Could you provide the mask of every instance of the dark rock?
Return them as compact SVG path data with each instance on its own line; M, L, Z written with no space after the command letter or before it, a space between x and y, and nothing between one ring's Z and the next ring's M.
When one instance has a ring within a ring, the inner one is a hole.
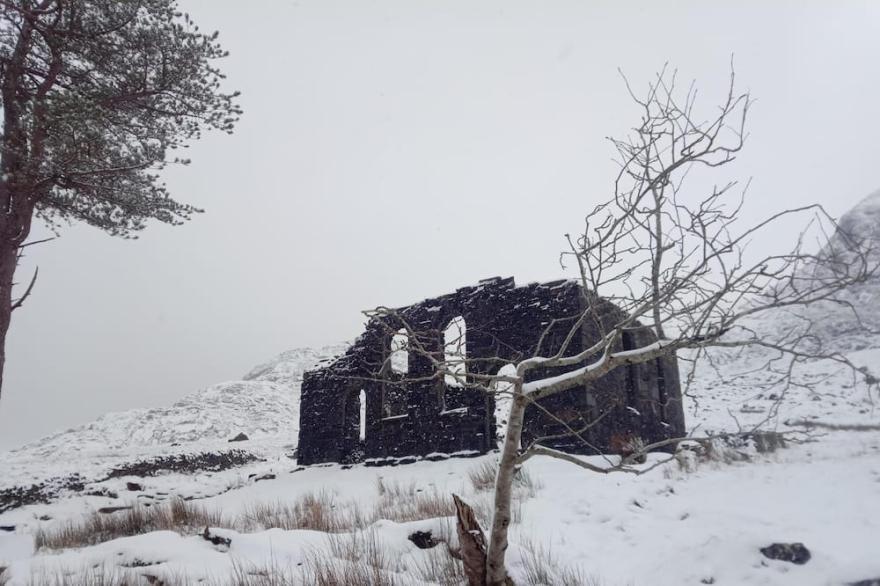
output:
M190 473L200 471L221 471L253 462L260 459L256 456L246 451L238 449L232 449L227 451L215 453L209 452L169 455L127 464L113 469L105 479L133 476L145 477L152 476L165 472L179 472Z
M254 479L254 482L257 482L265 480L271 480L276 479L276 475L271 473L268 473L258 476Z
M215 545L228 547L231 543L231 538L225 538L221 536L210 533L209 527L205 527L205 529L202 535L203 539L208 541Z
M99 488L101 489L96 489L82 493L86 496L104 497L114 499L118 499L118 494L103 487Z
M17 526L13 525L0 525L0 531L5 532L14 532Z
M848 584L848 586L880 586L880 577L877 578L864 580Z
M122 563L118 564L122 567L131 568L139 568L153 566L163 562L154 561L150 562L136 558L131 561L126 563Z
M800 565L807 563L811 557L809 550L801 543L775 543L760 549L761 553L767 558L776 560L785 561Z
M130 491L139 491L143 490L143 486L141 484L134 482L126 482L126 489Z
M16 486L0 490L0 513L27 505L34 504L47 504L55 500L61 495L70 492L82 492L85 488L84 480L78 473L69 476L51 479L35 484L23 486Z
M430 549L437 546L439 542L433 538L431 531L416 531L408 536L408 538L414 545L420 549Z
M98 509L97 512L101 514L111 514L118 511L126 510L130 510L134 507L128 506L112 506L110 507L103 507Z
M233 442L248 441L249 439L247 435L243 433L239 433L239 434L232 438L227 441L229 442Z

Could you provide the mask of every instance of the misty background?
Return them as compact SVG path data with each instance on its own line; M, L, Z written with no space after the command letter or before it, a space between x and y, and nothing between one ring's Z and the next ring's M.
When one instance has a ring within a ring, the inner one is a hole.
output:
M230 56L220 66L228 76L228 88L241 90L244 115L234 136L211 134L188 149L194 164L164 173L174 198L206 208L184 227L151 226L134 241L117 240L87 226L64 227L58 240L30 248L16 280L26 283L36 265L40 270L35 292L13 316L0 414L0 450L120 409L164 405L205 385L236 378L283 350L350 340L360 333L363 308L407 304L494 276L514 276L520 284L569 276L558 264L564 233L581 230L584 212L610 195L615 168L606 135L620 136L638 121L639 111L627 95L618 67L640 91L667 60L685 85L696 78L704 113L723 97L733 53L739 90L750 89L754 98L745 150L730 170L743 180L753 177L744 214L746 222L783 208L818 202L837 217L880 186L877 100L880 95L880 3L869 1L680 2L396 1L182 0L181 5L205 31L217 29ZM799 229L791 222L753 245L788 247ZM51 235L38 227L31 240Z

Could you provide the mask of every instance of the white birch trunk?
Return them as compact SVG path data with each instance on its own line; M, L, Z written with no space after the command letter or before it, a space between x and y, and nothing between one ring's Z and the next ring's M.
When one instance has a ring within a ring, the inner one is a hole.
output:
M516 382L514 388L506 436L503 446L495 485L493 518L491 525L489 544L487 555L487 586L504 586L510 584L505 564L505 556L508 545L508 531L511 520L511 509L512 489L527 400L523 393L522 382Z

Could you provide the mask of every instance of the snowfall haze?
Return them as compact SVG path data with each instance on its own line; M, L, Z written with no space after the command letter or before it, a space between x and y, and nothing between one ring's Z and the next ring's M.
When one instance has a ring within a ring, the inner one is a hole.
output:
M0 449L8 448L113 411L167 405L212 382L240 379L252 365L289 348L322 346L353 338L361 330L361 310L381 304L402 305L495 275L513 276L521 283L572 275L557 264L565 233L580 230L584 213L610 196L615 168L606 135L621 136L639 117L616 68L641 88L668 60L684 85L696 78L703 107L712 108L725 89L733 54L738 86L758 98L750 113L748 142L736 164L714 181L753 178L743 216L746 225L775 210L818 201L837 217L880 186L874 172L880 165L875 139L880 132L875 103L880 90L880 4L872 2L507 2L388 2L183 0L181 5L203 29L218 29L231 56L221 64L231 89L241 89L244 116L234 135L210 134L187 150L193 165L163 172L174 197L207 209L183 227L151 226L134 241L117 240L86 226L63 227L60 239L30 248L17 276L24 282L38 264L41 272L34 293L13 318L0 414ZM789 247L799 227L791 222L753 245ZM34 240L51 235L40 227L31 235Z

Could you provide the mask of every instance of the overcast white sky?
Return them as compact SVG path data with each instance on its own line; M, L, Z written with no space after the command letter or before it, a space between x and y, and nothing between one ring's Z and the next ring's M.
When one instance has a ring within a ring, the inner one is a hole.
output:
M746 150L731 172L753 181L747 213L752 217L795 204L820 201L836 216L879 187L880 3L868 0L695 2L468 1L184 0L181 4L204 29L218 29L231 56L222 64L232 88L241 89L245 114L234 136L210 136L191 148L192 166L166 173L174 196L208 210L183 227L152 226L136 241L116 240L83 225L64 229L61 239L32 249L19 280L38 263L41 275L32 298L13 318L0 414L0 448L7 448L114 410L167 404L203 386L237 377L282 350L352 339L361 331L361 310L379 304L402 305L495 275L514 276L521 282L564 277L557 260L565 232L578 230L584 211L608 196L614 170L607 135L620 135L638 119L616 71L619 66L638 87L668 60L685 79L696 78L706 107L723 92L733 52L739 81L756 98ZM786 244L792 236L781 231L759 246Z

